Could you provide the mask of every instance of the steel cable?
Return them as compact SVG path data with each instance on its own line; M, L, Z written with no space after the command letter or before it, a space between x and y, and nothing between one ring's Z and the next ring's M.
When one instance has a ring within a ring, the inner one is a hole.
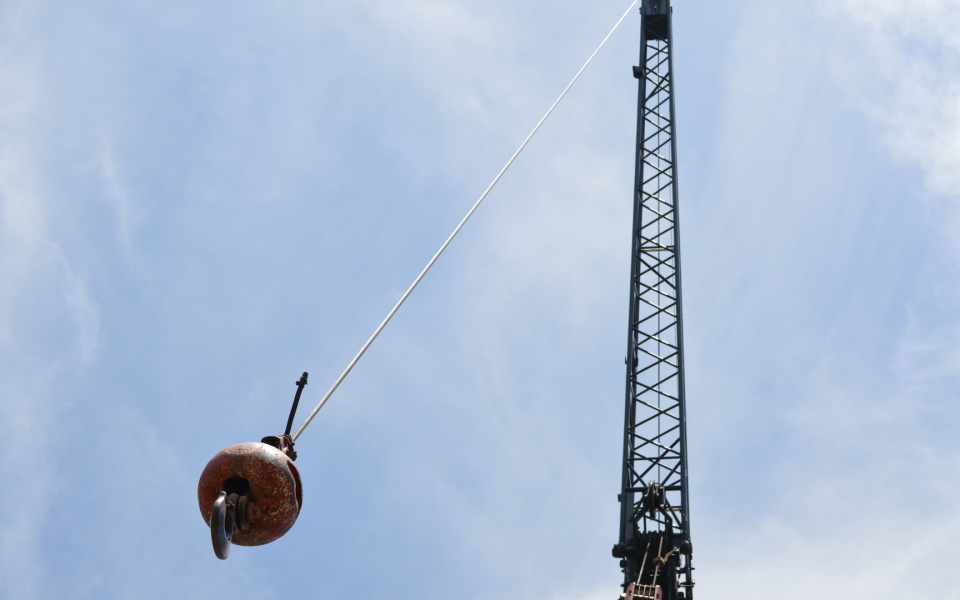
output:
M328 391L292 437L295 442L298 438L349 373L433 265L504 174L587 67L630 12L639 0L634 0L631 4L579 71L501 170L451 234L406 291Z

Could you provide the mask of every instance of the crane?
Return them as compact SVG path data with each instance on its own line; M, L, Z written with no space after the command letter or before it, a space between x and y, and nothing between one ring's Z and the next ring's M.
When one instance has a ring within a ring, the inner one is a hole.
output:
M629 600L692 600L694 587L690 533L683 347L675 101L674 93L672 10L669 0L641 0L640 65L632 68L639 83L635 167L624 430L619 539L612 549L624 574L622 599ZM297 520L303 499L294 443L446 248L639 0L635 0L404 294L295 433L292 424L308 374L301 376L284 434L228 447L212 458L200 478L197 494L201 513L209 528L214 552L219 559L227 559L232 545L253 546L269 543L284 535Z
M627 355L624 433L619 538L612 551L624 574L622 599L691 600L694 587L690 530L681 286L680 236L673 56L672 8L668 0L643 0L639 65L632 68L639 85L638 100Z

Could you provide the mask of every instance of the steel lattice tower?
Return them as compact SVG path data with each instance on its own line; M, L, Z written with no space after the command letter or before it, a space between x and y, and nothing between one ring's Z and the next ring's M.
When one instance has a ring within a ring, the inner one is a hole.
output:
M613 549L614 556L621 559L625 589L629 583L661 586L664 600L693 597L690 536L681 297L680 245L677 176L676 118L674 94L672 11L668 0L643 0L640 66L633 69L639 81L637 138L636 149L626 385L626 404L619 543Z

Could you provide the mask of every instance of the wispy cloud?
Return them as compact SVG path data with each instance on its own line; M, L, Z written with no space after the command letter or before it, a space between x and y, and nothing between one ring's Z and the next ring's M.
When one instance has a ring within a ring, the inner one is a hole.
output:
M62 413L73 401L68 389L79 373L96 361L100 335L99 307L84 275L77 270L53 231L57 204L51 200L50 169L44 162L43 124L48 98L44 95L41 53L28 35L32 12L25 4L9 3L2 6L0 53L0 130L0 268L0 474L6 490L15 490L16 498L0 517L0 596L30 598L45 597L49 590L48 572L49 548L45 542L54 508L64 496L58 482L56 447Z
M717 276L707 275L717 305L690 337L724 334L693 355L693 399L711 394L699 418L717 416L710 428L695 424L694 447L708 438L722 459L701 458L708 469L727 475L736 495L708 491L706 533L707 564L700 563L701 594L723 597L804 597L814 590L832 590L851 598L896 598L908 573L922 573L915 589L930 594L946 588L944 573L959 557L948 541L960 524L950 506L960 494L957 484L960 448L946 432L959 416L946 397L955 396L959 282L956 257L946 250L955 243L960 146L960 63L957 52L958 10L956 3L843 2L808 6L756 4L728 60L731 68L726 115L728 152L757 161L749 174L732 157L719 162L738 198L714 184L709 197L720 202L712 229L697 230L688 248L700 237L740 245L729 233L750 237L752 251L724 251ZM699 387L705 369L712 387ZM776 333L755 330L766 322ZM762 156L765 148L776 148L775 156ZM720 323L735 316L735 327ZM719 224L724 235L709 234Z
M867 112L877 123L888 152L900 161L914 166L924 173L926 183L932 193L960 198L960 5L949 0L922 0L908 5L890 0L871 2L860 0L845 0L841 2L822 2L819 6L824 19L834 21L837 28L843 30L845 38L830 61L844 89L855 96Z
M147 588L186 598L238 591L343 597L363 588L411 598L447 597L454 588L473 598L613 599L621 576L610 553L617 522L635 100L636 21L625 24L299 443L307 499L297 527L276 545L237 551L226 564L213 560L194 496L195 478L216 449L282 428L294 376L312 371L305 407L323 391L623 10L623 3L473 3L452 1L123 4L105 0L79 9L22 3L0 38L0 412L3 479L41 499L0 516L0 578L20 597L127 597ZM677 2L681 175L695 563L702 597L802 597L807 576L855 598L897 597L899 573L918 569L929 593L952 589L936 579L939 566L955 560L956 446L947 433L958 413L945 402L956 373L955 278L934 246L951 228L914 218L920 203L948 215L955 180L955 8L934 1L902 21L893 2L809 6L742 3L715 8ZM850 43L851 54L815 45L809 35ZM131 258L150 281L130 281Z
M132 258L132 229L136 223L135 208L132 204L128 191L121 180L113 149L108 144L100 159L100 170L107 199L113 205L116 212L117 230L118 241L128 261Z

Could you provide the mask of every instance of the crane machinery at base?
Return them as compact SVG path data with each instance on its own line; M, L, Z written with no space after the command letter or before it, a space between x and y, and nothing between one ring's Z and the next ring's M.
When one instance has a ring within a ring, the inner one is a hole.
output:
M612 551L624 574L622 599L689 600L693 598L692 547L690 534L681 295L680 240L677 179L676 119L674 90L672 11L669 0L642 0L640 65L632 68L639 82L628 334L625 415L619 539Z

